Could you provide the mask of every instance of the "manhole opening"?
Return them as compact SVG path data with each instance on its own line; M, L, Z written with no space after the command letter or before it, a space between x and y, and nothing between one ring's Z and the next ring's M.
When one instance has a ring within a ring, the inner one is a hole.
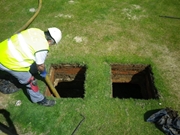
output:
M85 89L84 88L85 76L86 68L85 66L75 65L61 64L63 65L52 64L50 70L50 78L61 98L84 98ZM50 96L52 95L54 96L51 91L47 87L45 94L46 96Z
M154 79L152 71L150 65L128 65L116 64L112 64L111 67L111 75L112 83L112 97L115 98L126 98L145 99L158 99L158 94L157 90L154 85Z

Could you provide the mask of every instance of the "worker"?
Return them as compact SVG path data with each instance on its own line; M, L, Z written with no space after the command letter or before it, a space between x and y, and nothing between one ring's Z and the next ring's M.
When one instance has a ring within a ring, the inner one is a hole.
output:
M47 74L46 68L44 63L48 52L49 52L49 46L53 46L58 44L62 37L62 35L61 30L55 27L50 27L52 28L48 28L45 32L37 28L30 28L23 31L17 34L16 34L0 43L0 71L3 72L10 74L13 77L23 86L25 86L27 93L33 103L36 103L40 105L47 106L52 106L56 104L56 101L51 99L47 99L40 91L37 84L37 76L36 79L31 71L35 72L37 69L37 73L43 78L45 78ZM6 87L2 87L0 86L0 90L2 93L9 94L17 91L19 89L14 85L9 85L7 84L11 84L10 79L9 77L9 80L5 80L0 79L0 85L3 81Z

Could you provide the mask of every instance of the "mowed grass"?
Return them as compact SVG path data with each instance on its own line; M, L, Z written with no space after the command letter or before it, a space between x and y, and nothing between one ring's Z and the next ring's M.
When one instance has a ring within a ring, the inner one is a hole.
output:
M171 18L159 17L163 16L180 17L180 1L176 0L169 1L167 0L154 1L126 0L108 0L104 1L100 0L93 0L89 1L79 0L49 0L43 2L42 8L38 16L29 27L36 27L45 30L49 27L53 26L58 27L62 30L63 37L58 46L52 47L46 61L47 70L51 64L63 64L63 63L84 65L87 67L85 85L85 98L62 98L58 99L51 97L57 101L56 106L47 108L31 103L21 90L10 96L7 101L8 105L2 107L10 113L10 117L19 134L46 135L71 135L83 118L82 114L85 118L74 134L81 135L151 135L164 134L152 124L146 122L148 112L154 110L167 107L171 107L175 110L180 111L180 104L179 100L180 94L180 55L180 20ZM111 67L111 63L130 64L150 64L155 77L155 85L160 95L159 100L127 99L112 98ZM2 41L10 36L22 26L34 14L29 12L29 8L38 8L38 1L34 0L29 1L11 0L7 1L3 0L0 3L1 8L0 21L1 34L0 39ZM46 87L44 83L39 80L40 91L44 92ZM18 107L14 106L17 100L22 100L22 105ZM3 115L0 118L3 124L9 126ZM7 96L2 96L0 98L6 100ZM158 103L162 103L161 107Z

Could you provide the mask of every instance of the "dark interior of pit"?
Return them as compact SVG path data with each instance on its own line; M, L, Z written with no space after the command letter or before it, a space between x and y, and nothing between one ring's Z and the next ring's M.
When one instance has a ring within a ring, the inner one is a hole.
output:
M150 65L127 65L113 64L115 65L111 65L112 79L112 97L115 98L125 98L144 99L156 99L158 98L158 94L157 90L154 85L154 80L152 71Z
M83 69L79 72L78 72L73 81L69 81L59 82L57 86L55 87L60 95L61 97L68 98L68 97L73 98L84 98L84 85L85 75L84 77L85 70Z
M113 88L113 97L124 98L134 98L139 99L143 98L142 95L140 86L138 84L126 83L114 83L112 84Z
M82 66L74 65L52 65L52 66L54 70L54 78L56 79L58 78L60 80L57 85L55 87L61 98L84 98L85 89L84 88L85 77L86 67Z

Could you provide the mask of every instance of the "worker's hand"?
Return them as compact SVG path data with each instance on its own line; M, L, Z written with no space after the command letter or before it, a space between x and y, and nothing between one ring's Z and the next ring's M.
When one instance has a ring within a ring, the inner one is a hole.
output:
M45 78L47 74L46 69L44 71L40 72L40 76L44 78Z

